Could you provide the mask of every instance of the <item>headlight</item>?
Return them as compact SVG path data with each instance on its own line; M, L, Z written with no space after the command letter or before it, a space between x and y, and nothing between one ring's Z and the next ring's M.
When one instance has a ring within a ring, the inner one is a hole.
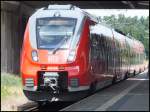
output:
M32 60L37 62L38 60L38 56L37 51L33 50L32 53Z
M67 61L70 62L71 62L75 60L76 52L75 50L71 50L69 53L69 55Z

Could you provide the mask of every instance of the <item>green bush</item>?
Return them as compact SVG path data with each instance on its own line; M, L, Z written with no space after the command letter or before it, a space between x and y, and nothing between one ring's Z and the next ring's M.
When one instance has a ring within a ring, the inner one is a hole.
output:
M7 96L20 95L22 94L22 89L21 78L20 77L13 74L5 73L1 73L1 98L3 99L7 97Z

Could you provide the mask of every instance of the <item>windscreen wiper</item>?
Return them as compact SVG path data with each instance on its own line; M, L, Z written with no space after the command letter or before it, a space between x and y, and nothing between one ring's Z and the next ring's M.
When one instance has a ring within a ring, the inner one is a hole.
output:
M52 52L52 54L55 54L56 52L62 45L68 38L69 37L66 38L65 36L58 45Z

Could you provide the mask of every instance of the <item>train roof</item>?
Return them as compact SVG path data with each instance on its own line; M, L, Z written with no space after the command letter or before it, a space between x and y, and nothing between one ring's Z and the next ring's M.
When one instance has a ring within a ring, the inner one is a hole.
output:
M41 14L39 13L45 12L46 14L46 10L48 13L49 11L54 12L59 12L57 11L64 12L64 13L67 12L66 14L70 15L71 16L73 15L69 14L68 13L69 12L76 12L81 13L85 16L87 17L92 21L96 23L98 23L98 18L83 10L78 7L74 6L70 4L66 5L49 5L48 7L44 7L37 10L34 14L34 15L38 15L37 16ZM76 18L78 15L80 18L80 15L76 14ZM43 15L42 13L41 17Z
M122 40L124 41L126 37L125 36L125 35L119 33L114 30L114 29L106 27L106 26L99 24L97 24L91 27L91 33L93 33L106 36L106 37L111 38L114 36L115 39L119 41L123 41Z
M103 35L110 38L113 36L112 31L112 30L107 27L100 24L95 24L97 25L91 26L91 33L96 34Z

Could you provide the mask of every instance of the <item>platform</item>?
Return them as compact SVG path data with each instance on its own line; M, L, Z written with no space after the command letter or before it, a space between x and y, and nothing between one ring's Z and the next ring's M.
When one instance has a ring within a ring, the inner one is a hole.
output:
M67 107L61 110L66 111L149 111L149 74L147 74L147 70L144 72L139 74L134 77L128 78L127 80L123 81L120 82L116 84L105 88L86 98Z

